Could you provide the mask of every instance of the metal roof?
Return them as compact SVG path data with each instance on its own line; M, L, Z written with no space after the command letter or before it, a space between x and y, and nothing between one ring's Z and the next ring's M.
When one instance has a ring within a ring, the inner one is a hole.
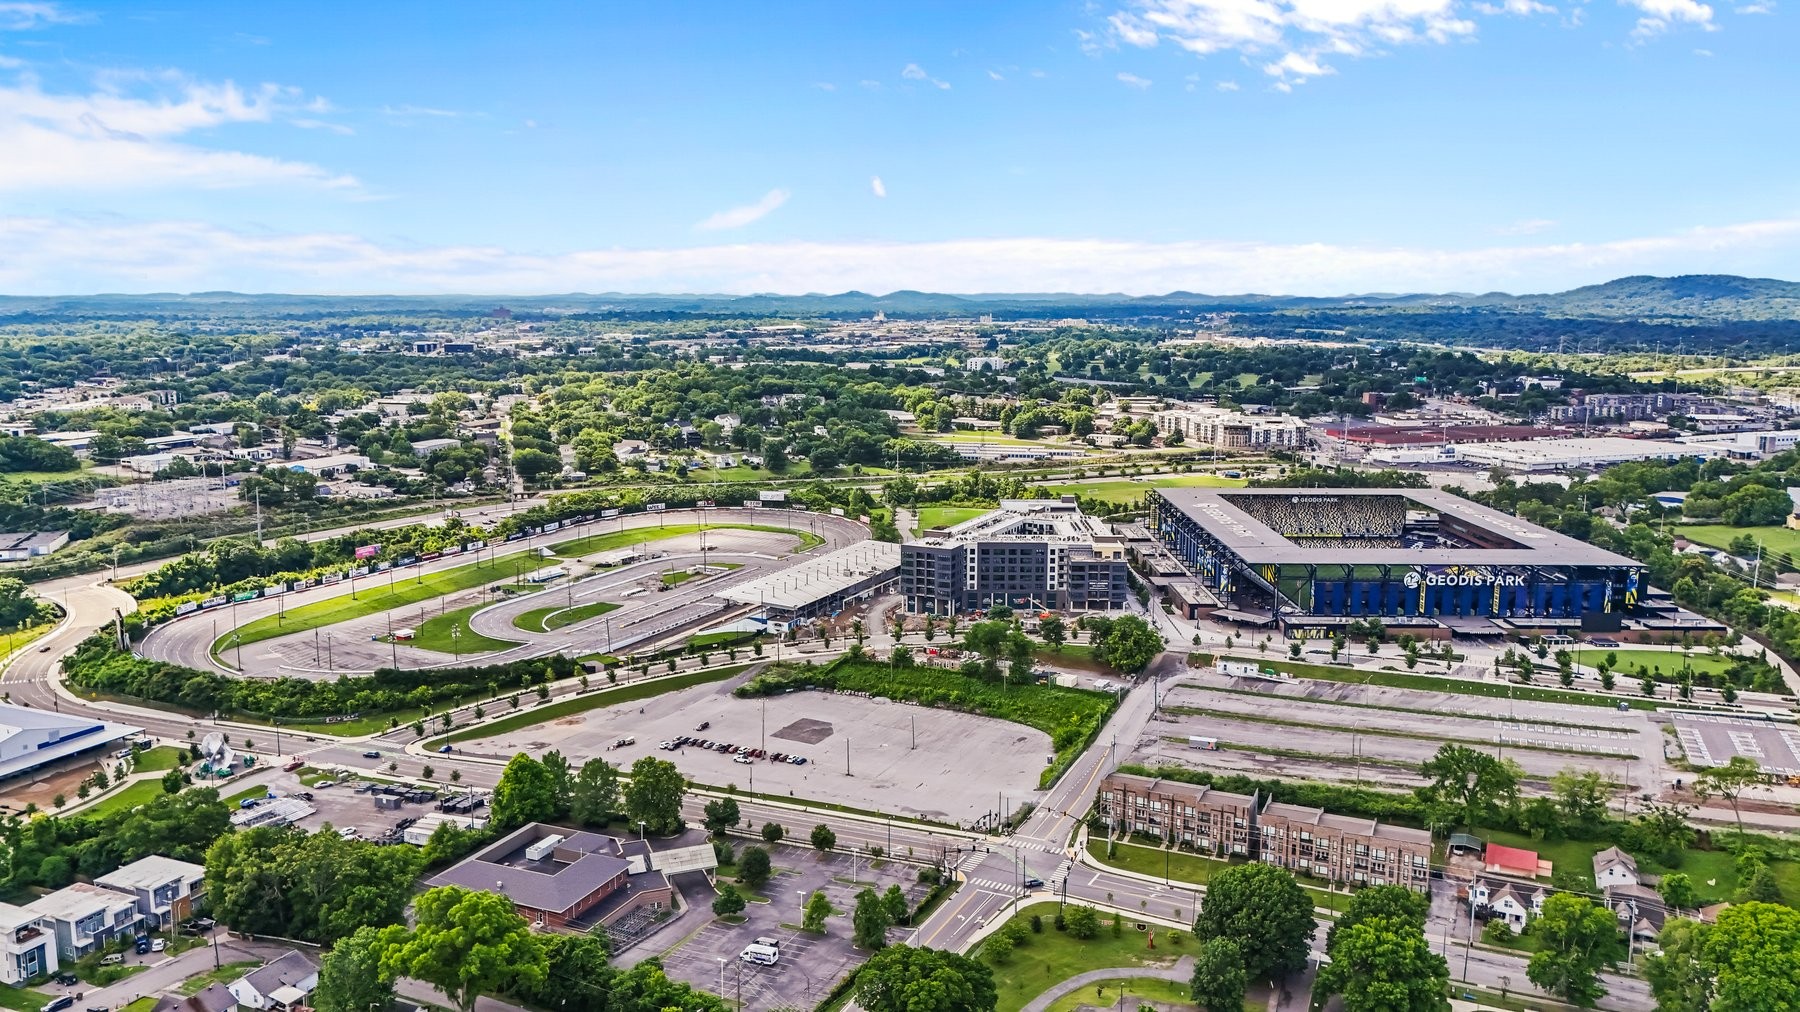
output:
M865 540L814 558L803 556L796 564L764 576L718 591L716 597L742 604L771 606L784 609L798 609L833 595L847 591L880 574L896 572L901 562L901 546L895 543Z
M1366 488L1280 488L1246 489L1162 488L1153 490L1245 561L1255 564L1391 565L1396 566L1581 566L1638 567L1637 561L1558 533L1441 490ZM1409 507L1451 516L1493 532L1519 545L1515 548L1424 548L1334 547L1293 542L1233 504L1235 500L1249 497L1336 498L1398 497L1408 501Z

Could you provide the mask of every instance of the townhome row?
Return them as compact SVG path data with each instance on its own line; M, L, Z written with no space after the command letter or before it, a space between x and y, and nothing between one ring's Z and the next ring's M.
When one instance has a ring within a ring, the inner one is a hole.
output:
M0 983L16 986L37 976L56 972L60 966L144 930L166 928L193 915L203 896L204 868L200 865L153 855L132 863L88 883L74 883L22 906L0 903Z
M1102 781L1097 800L1097 813L1111 825L1113 834L1140 834L1216 857L1245 857L1329 881L1362 885L1399 884L1421 891L1429 889L1432 841L1428 832L1261 798L1260 794L1245 795L1182 782L1113 771Z

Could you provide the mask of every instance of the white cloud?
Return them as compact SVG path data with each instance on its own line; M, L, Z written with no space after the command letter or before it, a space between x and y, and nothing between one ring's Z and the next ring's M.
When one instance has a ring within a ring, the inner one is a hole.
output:
M1129 5L1107 17L1104 37L1078 31L1084 51L1095 53L1122 45L1146 48L1166 41L1199 56L1228 51L1259 60L1277 52L1300 56L1325 69L1324 56L1380 56L1391 47L1405 44L1446 43L1475 35L1478 25L1463 14L1467 0L1124 0ZM1467 9L1486 15L1530 15L1554 12L1555 8L1536 0L1475 0ZM1289 86L1320 74L1299 74L1290 70L1281 75Z
M830 82L813 82L812 87L819 90L827 92L835 92L837 89L837 84Z
M1118 81L1130 87L1140 89L1147 89L1152 86L1153 81L1128 72L1120 72L1115 76Z
M887 195L887 190L881 177L877 175L871 177L870 186L872 194L878 198L885 198Z
M1004 75L997 71L990 69L986 71L986 72L990 79L996 81L1001 81L1005 80Z
M0 191L133 190L174 187L305 186L356 189L356 180L312 164L182 143L183 135L227 124L268 123L306 107L304 96L295 89L269 84L247 92L231 82L203 83L175 73L147 74L114 70L100 75L92 92L84 94L47 93L31 75L0 88L0 151Z
M1223 92L1235 92L1241 89L1239 85L1235 80L1221 80L1215 84L1216 90Z
M8 0L0 3L0 30L23 31L55 24L79 23L86 18L67 11L56 3Z
M1710 58L1715 55L1712 50L1701 48L1697 48L1692 51L1694 55L1706 58Z
M383 106L381 112L386 116L405 118L420 117L443 118L455 118L461 115L458 111L407 104L403 104L396 106Z
M1713 23L1713 7L1695 0L1620 0L1625 4L1641 11L1645 15L1639 18L1631 34L1634 40L1642 41L1663 33L1678 24L1688 24L1710 31L1717 27Z
M1495 228L1494 233L1501 235L1530 235L1540 233L1559 224L1554 220L1546 219L1526 219Z
M340 135L349 136L355 133L354 129L345 125L309 118L298 118L288 121L293 125L300 128L322 130Z
M902 69L901 74L902 78L910 80L923 80L927 79L929 75L916 63L909 63Z
M1766 0L1766 2L1755 2L1741 6L1733 7L1734 13L1741 15L1768 15L1774 13L1776 6L1775 0Z
M782 206L790 197L789 191L777 188L769 191L759 201L715 213L695 225L696 229L706 231L726 230L740 228L759 220Z
M1039 291L1157 293L1182 290L1227 294L1254 292L1322 295L1372 291L1559 290L1630 274L1729 273L1767 275L1800 254L1800 219L1775 219L1594 243L1503 245L1457 250L1422 248L1208 241L1164 243L1046 238L976 239L912 243L736 243L685 248L581 250L558 254L521 254L495 246L413 247L382 245L356 235L242 232L194 222L0 217L0 291L29 294L105 291L185 291L215 289L341 293L464 292L518 294L566 291L723 292L891 291L904 288L950 292Z

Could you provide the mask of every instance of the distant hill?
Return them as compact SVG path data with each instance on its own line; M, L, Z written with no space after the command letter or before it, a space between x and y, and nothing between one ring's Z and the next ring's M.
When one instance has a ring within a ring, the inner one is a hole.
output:
M0 296L0 318L274 316L295 318L352 313L439 315L485 314L500 306L526 314L701 315L724 317L856 317L882 312L897 316L968 316L988 313L1015 318L1081 317L1098 320L1175 318L1222 312L1253 314L1324 312L1481 312L1551 317L1670 322L1800 321L1800 283L1724 275L1666 277L1634 276L1557 293L1531 295L1446 293L1374 294L1316 297L1251 294L1217 295L1180 291L1154 296L1059 293L996 293L952 294L900 290L881 296L857 291L830 294L779 295L573 293L556 295L325 296L220 292L86 295L50 297Z

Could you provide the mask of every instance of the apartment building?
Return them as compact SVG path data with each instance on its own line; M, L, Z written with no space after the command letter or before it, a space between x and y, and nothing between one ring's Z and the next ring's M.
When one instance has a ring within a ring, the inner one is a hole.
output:
M55 973L59 967L54 939L54 925L45 915L12 904L0 903L0 984L18 986L39 975Z
M137 911L135 897L85 883L75 883L27 904L25 910L50 922L56 942L58 960L71 962L105 946L120 936L135 935L142 918Z
M1283 414L1252 414L1210 405L1183 405L1156 412L1151 417L1159 432L1166 436L1179 431L1188 443L1207 445L1225 449L1276 449L1301 447L1306 443L1307 424L1299 418Z
M192 917L203 897L204 866L157 855L150 855L95 879L96 885L133 897L138 912L151 928L163 928Z
M1123 608L1129 592L1124 540L1104 524L1081 513L1073 495L1054 500L1002 500L999 509L946 529L928 531L921 540L901 546L901 589L908 611L944 614L980 609L999 604L1022 608L1101 610Z
M1363 885L1397 884L1421 891L1428 889L1432 846L1429 832L1381 824L1372 819L1337 815L1316 808L1282 803L1178 781L1114 772L1103 779L1097 799L1097 813L1112 824L1113 833L1145 835L1215 857L1247 857L1326 881Z

